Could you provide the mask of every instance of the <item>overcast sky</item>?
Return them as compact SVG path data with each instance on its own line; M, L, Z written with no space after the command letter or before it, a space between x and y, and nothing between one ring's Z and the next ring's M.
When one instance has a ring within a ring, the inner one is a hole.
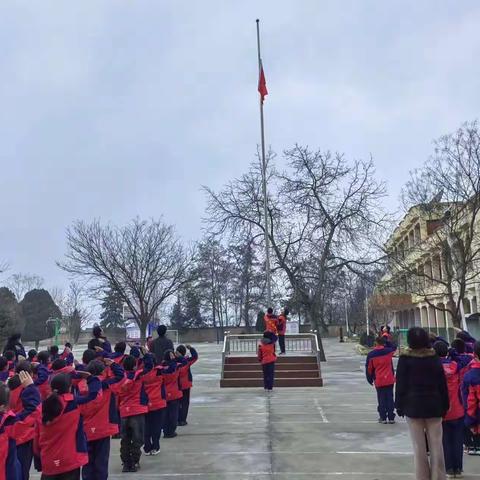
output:
M200 188L203 183L216 188L247 170L259 140L255 18L261 18L264 64L269 92L265 105L267 142L278 152L297 143L345 152L349 158L375 158L379 176L388 181L390 208L396 209L399 189L413 167L421 164L432 150L432 139L478 117L480 93L480 3L476 0L368 1L276 0L250 1L80 0L76 1L6 0L0 4L0 259L10 262L10 272L31 272L45 277L47 286L61 285L66 279L54 264L65 251L65 229L73 220L98 218L121 224L138 215L145 218L164 216L188 242L199 237L205 200Z

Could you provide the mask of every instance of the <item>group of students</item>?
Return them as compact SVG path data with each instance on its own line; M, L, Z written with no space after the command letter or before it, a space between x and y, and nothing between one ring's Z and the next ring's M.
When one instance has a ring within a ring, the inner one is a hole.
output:
M189 345L180 345L175 349L164 350L162 360L140 344L131 345L128 355L126 342L118 342L113 349L100 328L95 326L93 338L79 360L74 359L71 344L66 344L62 352L55 345L44 351L6 350L0 358L0 480L28 480L32 462L44 480L107 480L111 437L120 437L120 455L124 472L136 472L140 467L140 455L157 455L160 451L160 437L175 438L177 426L186 426L192 383L191 367L198 359L198 352Z
M280 348L280 355L286 354L285 337L289 311L288 308L284 308L281 314L277 317L274 313L273 308L268 308L267 312L264 317L264 322L265 330L262 338L258 346L257 357L262 366L264 389L267 393L273 391L275 372L275 364L277 359L276 350L276 342L278 341Z
M419 327L412 327L407 334L408 348L400 354L396 373L392 361L397 349L389 327L383 327L373 349L367 356L365 369L368 382L376 387L378 403L379 422L383 424L395 424L395 408L398 415L406 417L414 450L416 478L420 480L435 478L463 478L463 454L480 455L480 344L467 332L459 331L450 345L446 340Z

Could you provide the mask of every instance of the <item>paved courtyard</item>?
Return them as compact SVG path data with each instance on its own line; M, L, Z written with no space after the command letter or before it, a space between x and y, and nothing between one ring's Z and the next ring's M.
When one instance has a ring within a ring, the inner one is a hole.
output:
M154 457L142 457L142 470L135 474L121 474L118 441L113 441L110 468L112 479L167 479L186 480L197 479L276 480L333 479L413 479L413 463L406 425L401 419L397 425L378 425L374 389L366 383L363 371L364 357L356 356L352 344L339 344L338 340L330 339L325 342L328 361L323 367L324 388L278 389L268 398L263 391L252 389L219 389L221 362L221 346L207 344L197 345L201 359L194 367L194 388L188 427L179 428L179 437L169 440L162 440L161 455ZM466 457L466 479L480 478L480 457Z

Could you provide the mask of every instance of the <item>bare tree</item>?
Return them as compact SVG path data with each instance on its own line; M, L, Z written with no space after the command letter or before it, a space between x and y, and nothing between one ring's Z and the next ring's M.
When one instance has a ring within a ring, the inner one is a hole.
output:
M480 282L480 233L479 224L480 202L480 134L477 122L466 123L454 133L443 136L435 142L435 152L421 169L415 170L403 190L402 195L406 209L416 209L426 221L428 228L426 237L389 252L391 265L395 273L392 277L391 285L404 292L410 291L437 310L450 313L455 327L462 328L463 304L467 289L473 288Z
M308 320L315 329L326 326L324 315L326 284L330 275L346 268L354 270L376 265L381 254L370 238L384 236L390 220L383 212L381 201L385 195L385 185L376 180L372 162L347 162L342 155L319 151L313 152L303 147L298 146L284 153L289 169L280 175L272 167L273 153L269 153L269 229L268 235L274 255L275 268L281 270L290 284L294 296L301 305ZM208 196L207 223L217 234L236 230L247 224L256 232L264 232L261 170L255 162L247 174L228 184L219 194L205 187Z
M27 292L36 289L41 289L44 284L44 279L38 275L25 273L17 273L10 276L7 280L7 284L10 289L15 295L18 301L21 301Z
M101 225L98 220L88 224L84 222L76 222L67 231L67 252L65 261L58 263L60 267L71 274L81 276L93 281L96 292L100 293L107 288L113 288L127 305L140 329L142 339L145 339L146 331L149 321L153 318L159 307L165 300L175 294L180 287L188 280L189 268L189 258L175 233L173 228L159 221L143 221L135 218L131 223L123 227L115 227L108 225Z

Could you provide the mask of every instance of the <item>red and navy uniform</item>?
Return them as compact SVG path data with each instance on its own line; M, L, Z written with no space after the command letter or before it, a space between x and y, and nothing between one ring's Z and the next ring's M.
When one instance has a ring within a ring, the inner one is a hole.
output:
M89 389L92 390L91 383L96 382L97 384L95 388L102 391L95 400L80 406L80 410L82 414L84 422L84 430L87 438L88 456L88 463L83 467L82 476L86 479L106 480L108 477L108 469L110 450L110 437L119 434L118 417L118 412L115 396L112 391L111 386L122 381L124 377L124 371L122 367L114 363L97 378L91 377L81 382L78 387L81 394L86 394Z
M87 396L75 396L69 392L58 396L62 407L60 414L47 423L39 422L34 443L34 451L40 458L41 472L48 477L77 470L88 462L87 442L80 410L80 406L96 399L99 393L99 389L92 385Z
M284 314L280 314L278 318L278 335L285 335L287 326L287 318Z
M396 345L387 342L385 346L380 345L375 347L367 356L365 368L366 376L368 382L376 387L378 404L377 410L379 414L379 420L384 422L388 420L393 421L395 417L394 408L393 387L395 383L395 374L392 360L397 348Z
M176 430L178 423L178 418L180 405L179 404L180 400L183 396L183 393L180 387L180 368L186 364L185 359L177 359L169 362L162 362L162 366L169 369L170 373L164 374L164 381L167 399L167 410L165 422L163 429L164 431L164 435L168 437L176 435Z
M0 371L0 382L6 383L8 379L9 379L11 375L10 376L10 371L6 369L7 370Z
M0 413L0 480L16 480L22 477L22 469L17 457L17 447L16 443L18 432L15 427L22 422L26 422L29 416L35 414L40 404L40 397L38 391L33 384L24 389L20 387L21 391L20 397L23 409L20 412L16 413L11 410L5 413Z
M465 421L465 425L472 429L475 434L480 434L480 360L476 359L470 363L470 371L465 375L462 387L462 392L463 404L466 410Z
M73 365L74 361L74 357L73 353L65 348L59 358L65 360L68 366Z
M180 402L179 409L179 423L184 425L187 421L188 414L190 401L190 391L193 385L193 377L191 371L191 367L194 363L198 361L198 352L192 347L190 347L190 356L184 357L186 360L186 364L181 366L180 367L179 376L180 388L182 391L182 398Z
M264 338L261 342L258 347L257 357L259 361L262 365L264 385L265 390L272 390L274 384L275 364L277 357L275 353L275 343L270 340Z
M122 381L111 386L114 393L118 396L119 408L121 418L138 415L142 415L148 412L148 398L143 380L143 371L141 370L124 372L126 373Z
M447 358L441 358L442 364L447 381L449 396L449 402L450 406L444 418L445 421L456 420L460 418L463 418L465 413L461 397L461 393L460 389L461 385L460 381L461 367L457 362Z
M52 371L48 369L47 365L41 364L38 366L34 380L34 384L38 387L42 401L46 399L51 393L51 390L49 380Z

